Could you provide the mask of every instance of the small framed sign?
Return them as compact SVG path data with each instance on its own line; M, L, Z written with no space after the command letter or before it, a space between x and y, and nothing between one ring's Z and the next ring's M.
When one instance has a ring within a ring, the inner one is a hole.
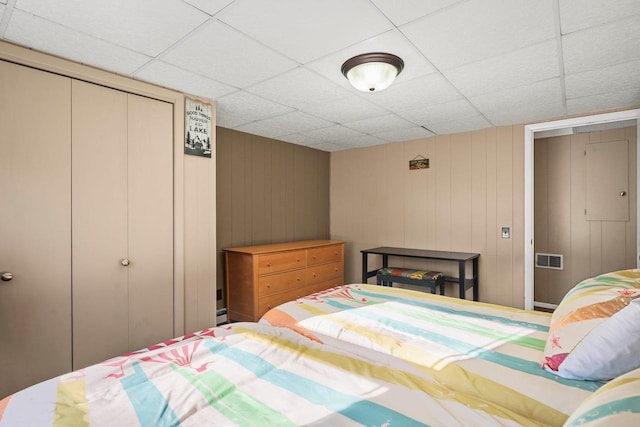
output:
M409 161L409 169L411 170L428 169L429 167L429 159L421 155L418 155L413 159Z
M211 139L212 105L188 98L185 98L185 146L184 153L186 154L207 157L211 158Z

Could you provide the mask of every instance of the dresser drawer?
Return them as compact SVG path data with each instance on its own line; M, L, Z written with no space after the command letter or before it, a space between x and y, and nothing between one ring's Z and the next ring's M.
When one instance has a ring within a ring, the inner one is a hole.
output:
M344 275L343 268L343 264L340 260L339 262L334 262L332 263L308 267L307 272L306 283L309 285L330 281L336 279L341 279L338 281L342 281Z
M334 245L308 249L308 265L325 264L323 263L342 261L343 259L343 245Z
M305 278L306 274L305 270L296 270L288 272L280 273L258 277L258 296L261 297L295 288L300 288L306 284Z
M261 275L300 268L306 267L306 250L298 250L296 251L291 251L262 255L258 255L258 259L257 263L258 267L258 275L263 276Z

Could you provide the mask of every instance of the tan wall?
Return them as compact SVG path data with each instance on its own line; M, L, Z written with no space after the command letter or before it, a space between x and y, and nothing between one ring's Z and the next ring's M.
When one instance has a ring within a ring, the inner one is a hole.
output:
M217 151L216 156L218 176L217 189L217 214L218 279L217 283L218 289L224 289L224 260L221 248L312 239L329 239L329 153L310 148L223 128L217 128ZM218 300L218 306L224 306L224 301Z
M558 304L567 291L581 280L602 273L627 268L634 268L636 264L636 126L626 128L540 139L534 141L535 220L534 224L535 240L535 252L562 254L564 258L564 270L557 270L535 268L535 302ZM586 203L585 185L587 172L585 152L586 144L625 140L629 142L629 156L619 160L628 162L629 172L629 186L627 190L629 201L629 221L587 221L585 213Z
M140 95L162 100L173 104L174 116L174 250L175 334L179 335L191 331L209 327L215 324L215 288L216 266L215 250L216 216L216 163L214 159L183 155L184 121L184 94L97 69L20 47L0 41L0 58L21 64ZM215 107L213 123L215 127Z
M524 128L520 125L502 127L358 149L335 152L331 154L331 238L345 240L345 278L347 282L361 282L361 250L378 246L388 246L472 252L480 252L479 267L480 300L517 307L524 307L524 153ZM409 171L409 161L418 155L430 158L430 169ZM457 277L456 265L422 261L422 265L435 268ZM511 227L511 239L502 239L500 233L501 226ZM455 295L455 287L448 285L447 294ZM399 260L393 264L412 265L416 264Z

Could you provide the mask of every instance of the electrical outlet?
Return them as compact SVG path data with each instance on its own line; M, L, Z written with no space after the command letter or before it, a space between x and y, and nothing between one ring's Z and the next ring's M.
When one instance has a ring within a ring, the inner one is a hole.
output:
M501 235L502 239L509 239L510 237L510 227L502 227L501 230Z

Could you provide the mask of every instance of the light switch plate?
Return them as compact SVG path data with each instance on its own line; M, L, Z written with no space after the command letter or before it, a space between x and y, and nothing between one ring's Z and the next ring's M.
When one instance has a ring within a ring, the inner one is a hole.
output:
M510 237L510 227L502 227L501 230L501 237L504 239L509 239Z

